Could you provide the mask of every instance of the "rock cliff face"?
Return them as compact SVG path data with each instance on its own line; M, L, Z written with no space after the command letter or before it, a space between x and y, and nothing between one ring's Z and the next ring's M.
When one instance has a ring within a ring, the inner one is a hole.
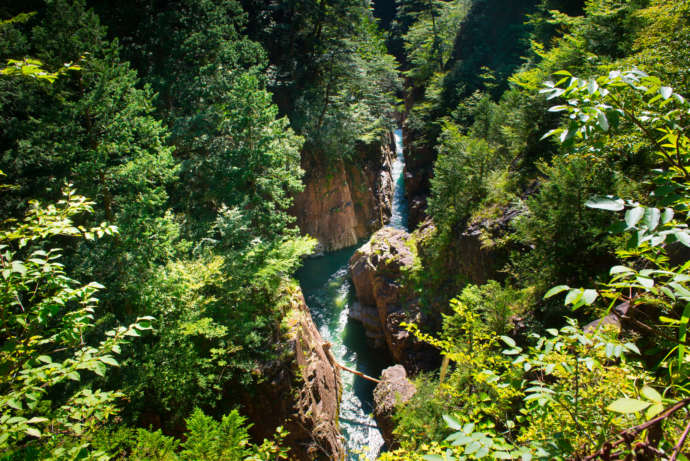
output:
M284 340L285 346L283 356L260 371L269 378L256 387L255 396L247 396L245 411L254 425L251 432L256 439L270 438L278 425L282 425L289 433L284 443L291 448L290 457L300 461L317 460L344 460L344 441L338 426L339 403L342 391L340 373L328 343L324 342L312 318L299 288L292 288L292 307L285 318L287 332Z
M413 253L408 245L409 234L401 230L385 227L375 233L367 243L357 250L350 260L349 267L359 305L350 311L350 316L362 322L369 338L376 348L385 345L396 362L403 364L410 372L428 368L428 364L435 362L436 353L427 345L416 340L401 324L406 321L424 325L428 320L419 307L418 303L404 283L404 272L412 268L415 260Z
M404 367L400 365L397 365L384 369L381 376L381 381L376 387L374 391L374 401L375 405L373 413L381 432L385 442L389 449L395 449L397 444L393 436L393 431L395 427L393 416L396 406L403 404L410 400L416 392L416 388L414 384L407 379L407 374Z
M356 244L358 240L366 237L390 219L393 190L391 167L395 150L392 134L388 134L379 142L358 145L354 157L346 162L341 159L326 161L323 156L304 151L302 158L302 167L305 171L305 190L296 197L293 212L297 219L297 223L302 232L310 235L318 240L322 251L331 251Z

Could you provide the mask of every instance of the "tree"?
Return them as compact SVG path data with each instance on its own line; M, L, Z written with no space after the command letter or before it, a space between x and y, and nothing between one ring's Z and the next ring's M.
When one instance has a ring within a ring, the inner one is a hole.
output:
M0 143L2 168L19 187L9 195L3 207L5 213L20 214L27 196L54 197L57 187L67 178L98 203L92 220L113 222L121 230L118 237L96 248L85 242L78 243L74 265L78 274L99 279L110 287L106 303L111 310L115 304L131 304L131 297L125 296L153 263L170 257L178 231L170 216L164 212L168 202L166 188L177 176L177 168L172 157L172 149L165 145L166 130L151 115L153 94L149 88L139 89L136 73L120 60L118 43L106 41L105 30L92 11L86 10L84 2L61 0L49 3L35 18L37 22L27 31L29 24L14 31L23 36L24 49L13 52L34 55L51 68L61 67L66 62L79 60L81 70L64 76L51 85L26 79L10 85L3 81L0 93L3 134Z

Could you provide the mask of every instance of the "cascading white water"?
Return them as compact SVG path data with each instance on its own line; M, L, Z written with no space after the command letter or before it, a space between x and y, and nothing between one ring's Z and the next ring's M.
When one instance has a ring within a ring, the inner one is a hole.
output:
M404 177L404 171L405 163L403 151L402 133L402 129L396 129L394 134L396 153L396 158L392 166L392 176L395 186L392 207L392 213L390 222L390 226L398 229L407 230L408 226L408 204L405 196Z
M349 305L353 300L353 289L347 273L349 260L357 247L352 247L307 260L297 274L301 286L313 318L324 340L332 343L332 350L338 362L370 376L380 376L381 370L389 364L385 355L369 349L362 325L348 318ZM377 457L384 443L376 422L372 417L374 384L350 373L342 372L343 391L340 407L340 427L346 443L348 461L359 461L359 454L364 453L371 461ZM407 230L407 203L404 193L404 162L401 130L395 130L396 158L392 166L392 178L395 185L390 226Z

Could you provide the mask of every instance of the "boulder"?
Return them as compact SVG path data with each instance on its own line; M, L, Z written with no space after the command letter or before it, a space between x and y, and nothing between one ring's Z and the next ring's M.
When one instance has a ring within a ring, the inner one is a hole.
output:
M408 242L409 234L402 230L386 227L374 233L367 243L358 249L350 259L349 269L358 302L350 312L349 316L362 322L369 338L379 339L370 342L375 347L385 345L395 361L406 366L409 371L414 372L429 368L436 360L437 353L427 345L419 341L402 326L404 322L422 324L428 321L419 306L418 301L410 292L404 281L404 272L412 268L415 258ZM374 315L378 316L378 323Z
M403 404L411 399L416 391L416 387L407 377L406 369L401 365L396 365L391 367L384 369L381 376L381 381L376 387L374 391L374 401L375 405L373 414L382 433L382 435L389 449L396 449L396 443L393 437L393 432L395 425L392 417L396 406Z

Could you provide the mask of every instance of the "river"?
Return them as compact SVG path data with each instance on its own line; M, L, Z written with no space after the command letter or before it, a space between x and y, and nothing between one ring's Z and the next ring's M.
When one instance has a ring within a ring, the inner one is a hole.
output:
M348 318L349 307L354 297L352 283L348 276L348 261L358 246L354 246L305 261L304 266L298 271L297 276L314 320L324 340L331 342L333 352L338 362L370 376L379 377L382 369L391 364L390 359L380 351L372 350L368 347L364 330L361 324ZM359 460L359 453L364 453L369 460L375 459L384 444L382 437L375 421L371 416L373 409L373 390L376 384L347 372L341 372L343 391L340 409L340 427L346 441L347 457L349 461ZM407 203L404 193L404 162L401 129L394 132L396 151L396 158L392 166L392 174L395 185L390 226L407 230Z

